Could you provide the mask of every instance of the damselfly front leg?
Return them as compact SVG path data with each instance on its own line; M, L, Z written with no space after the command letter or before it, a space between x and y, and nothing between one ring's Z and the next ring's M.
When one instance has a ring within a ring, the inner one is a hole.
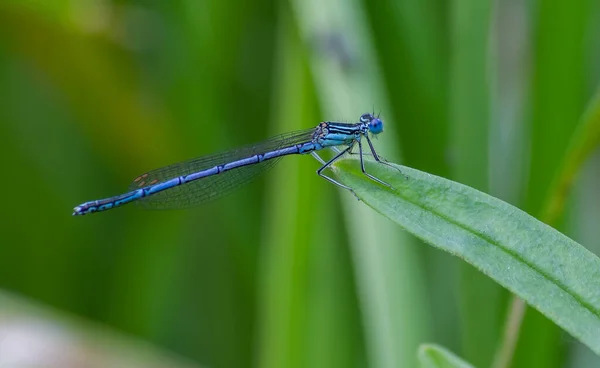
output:
M407 179L409 177L402 173L400 169L386 161L387 160L382 159L378 156L370 139L368 135L365 135L371 151L375 160L378 162L393 168L395 169Z

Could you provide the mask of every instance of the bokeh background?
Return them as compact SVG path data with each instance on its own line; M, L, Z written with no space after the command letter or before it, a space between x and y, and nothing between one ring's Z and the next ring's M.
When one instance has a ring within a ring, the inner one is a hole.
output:
M133 205L91 216L71 218L71 207L85 201L122 193L134 177L153 168L261 140L278 133L311 127L324 120L355 121L363 111L381 112L387 131L375 143L380 153L389 160L471 185L539 216L572 138L600 80L600 1L508 0L293 0L289 1L149 0L1 0L0 7L0 153L2 157L0 251L0 361L43 366L120 366L297 367L413 367L419 343L440 343L479 368L492 365L501 340L511 295L465 263L419 242L342 191L314 175L319 163L309 157L287 157L273 170L230 196L192 210L147 212ZM512 367L597 367L600 359L533 309L527 309ZM563 217L554 225L597 254L599 247L600 196L600 156L596 151L580 170Z

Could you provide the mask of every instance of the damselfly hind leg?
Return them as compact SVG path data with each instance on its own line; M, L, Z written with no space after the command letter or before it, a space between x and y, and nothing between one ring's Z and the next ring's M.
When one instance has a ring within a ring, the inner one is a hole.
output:
M313 157L323 165L327 164L326 163L326 161L324 161L315 151L312 151L311 154ZM339 153L339 149L337 152Z
M313 156L320 162L323 163L323 166L317 170L317 174L323 178L336 185L340 187L348 190L354 195L357 200L361 200L360 199L351 187L345 185L340 183L334 179L322 173L328 167L337 160L350 150L353 147L351 146L341 151L331 159L325 163L316 153L312 152Z

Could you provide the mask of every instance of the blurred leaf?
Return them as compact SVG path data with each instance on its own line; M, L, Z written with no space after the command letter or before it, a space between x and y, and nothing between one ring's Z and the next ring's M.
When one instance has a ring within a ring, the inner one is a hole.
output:
M428 330L428 307L421 283L424 277L418 261L416 245L391 222L357 204L353 197L338 190L343 197L342 203L356 280L356 287L362 315L368 367L384 367L415 366L414 352ZM310 65L318 95L326 120L356 119L363 113L375 107L384 111L386 121L394 121L388 98L384 91L384 78L379 69L378 56L374 48L374 38L361 1L335 0L296 0L292 2L295 18L298 23L301 35L310 52ZM390 124L376 146L388 157L398 157L398 144L393 131L394 124Z
M54 310L40 305L2 290L0 292L0 367L93 367L132 368L140 367L151 368L199 368L200 365L151 344L115 332L103 326L65 314L58 313Z
M488 191L489 181L489 171L490 87L489 79L490 65L488 53L491 38L490 34L493 4L488 0L458 0L450 2L450 39L453 46L450 59L450 91L449 96L451 171L451 178L481 190ZM495 349L501 324L502 289L467 265L462 263L459 268L460 276L460 312L462 355L474 364L480 366L488 365ZM482 308L479 301L483 298L488 301L488 308Z
M152 101L152 96L145 96L133 79L132 59L122 57L122 49L109 39L88 34L75 27L68 27L59 22L54 22L27 7L10 5L0 7L0 38L14 54L18 55L47 79L56 89L81 119L78 126L72 128L82 130L89 144L114 162L127 166L130 171L137 172L138 164L143 163L148 167L166 152L173 152L178 148L165 122L170 120L159 102ZM153 102L143 104L145 98Z
M451 129L454 176L463 181L467 181L471 185L482 190L487 187L489 100L489 90L487 78L487 53L492 3L488 0L454 1L453 16L453 38L455 48L452 56L451 79Z
M396 118L393 124L397 133L397 138L401 143L403 159L412 166L441 175L448 174L447 146L448 134L448 86L449 82L448 43L447 30L449 18L446 14L448 3L435 0L377 0L365 2L375 35L373 39L377 49L391 104L385 112L386 118L391 111ZM386 131L386 135L393 133ZM381 105L379 100L376 106Z
M260 326L259 367L352 367L365 360L359 311L354 286L350 258L333 188L313 174L319 163L308 157L290 158L286 163L275 168L269 186L265 220L270 226L265 229L265 246L262 252L260 269L261 273ZM280 10L281 20L278 35L274 92L273 131L282 132L306 128L306 121L316 121L316 102L308 62L308 56L287 8L282 6ZM320 224L326 224L326 232Z
M586 76L585 69L580 67L584 62L585 31L589 16L589 1L581 1L569 4L560 1L541 1L538 8L535 41L535 55L531 85L532 91L531 133L532 139L530 173L528 180L528 189L525 209L538 212L546 199L546 190L539 189L546 188L558 171L557 163L562 160L568 147L569 140L584 109L587 96L584 95Z
M521 208L547 222L546 218L539 217L544 208L552 184L565 157L571 140L588 98L586 91L590 75L584 66L587 62L586 39L598 37L590 26L597 22L593 15L591 5L596 2L587 0L571 2L557 1L531 1L531 26L532 24L530 75L528 90L529 100L525 131L529 139L528 156L523 158L528 161L528 172L522 183L525 190L522 194ZM514 366L553 368L558 367L567 354L560 330L537 312L526 313L520 332L519 341L513 362Z
M440 346L433 344L425 344L420 346L418 353L418 357L421 368L471 368L474 367L463 360L450 351Z
M338 190L343 197L342 205L356 280L356 292L359 299L365 338L364 342L367 354L367 365L371 367L382 367L415 366L414 352L428 331L429 309L422 284L424 277L418 258L417 245L391 222L357 204L352 196ZM384 77L380 71L378 57L374 47L375 36L367 19L362 2L343 0L296 0L291 2L304 42L310 50L310 64L318 97L326 119L331 120L357 119L361 114L374 108L383 110L386 121L395 121L384 87ZM387 157L399 157L399 144L393 131L396 124L386 125L386 134L380 137L376 147Z
M563 210L566 199L572 185L584 162L596 148L600 142L600 90L593 99L590 104L571 140L569 149L563 160L559 174L555 180L550 190L551 196L545 207L541 218L548 223L554 223Z
M462 258L526 301L596 352L600 354L600 259L572 240L520 210L502 201L467 186L396 164L392 167L371 162L366 163L368 172L392 185L396 190L386 189L367 178L360 172L357 160L342 160L336 166L336 175L342 183L351 186L364 202L405 229L428 243ZM399 174L396 168L401 169L403 174Z

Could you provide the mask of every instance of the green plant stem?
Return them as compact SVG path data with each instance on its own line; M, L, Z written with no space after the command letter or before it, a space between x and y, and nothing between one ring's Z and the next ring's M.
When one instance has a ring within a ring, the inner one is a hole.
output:
M493 368L504 368L509 366L514 354L519 336L520 329L526 310L526 303L515 295L513 295L505 328L501 348L494 359Z

